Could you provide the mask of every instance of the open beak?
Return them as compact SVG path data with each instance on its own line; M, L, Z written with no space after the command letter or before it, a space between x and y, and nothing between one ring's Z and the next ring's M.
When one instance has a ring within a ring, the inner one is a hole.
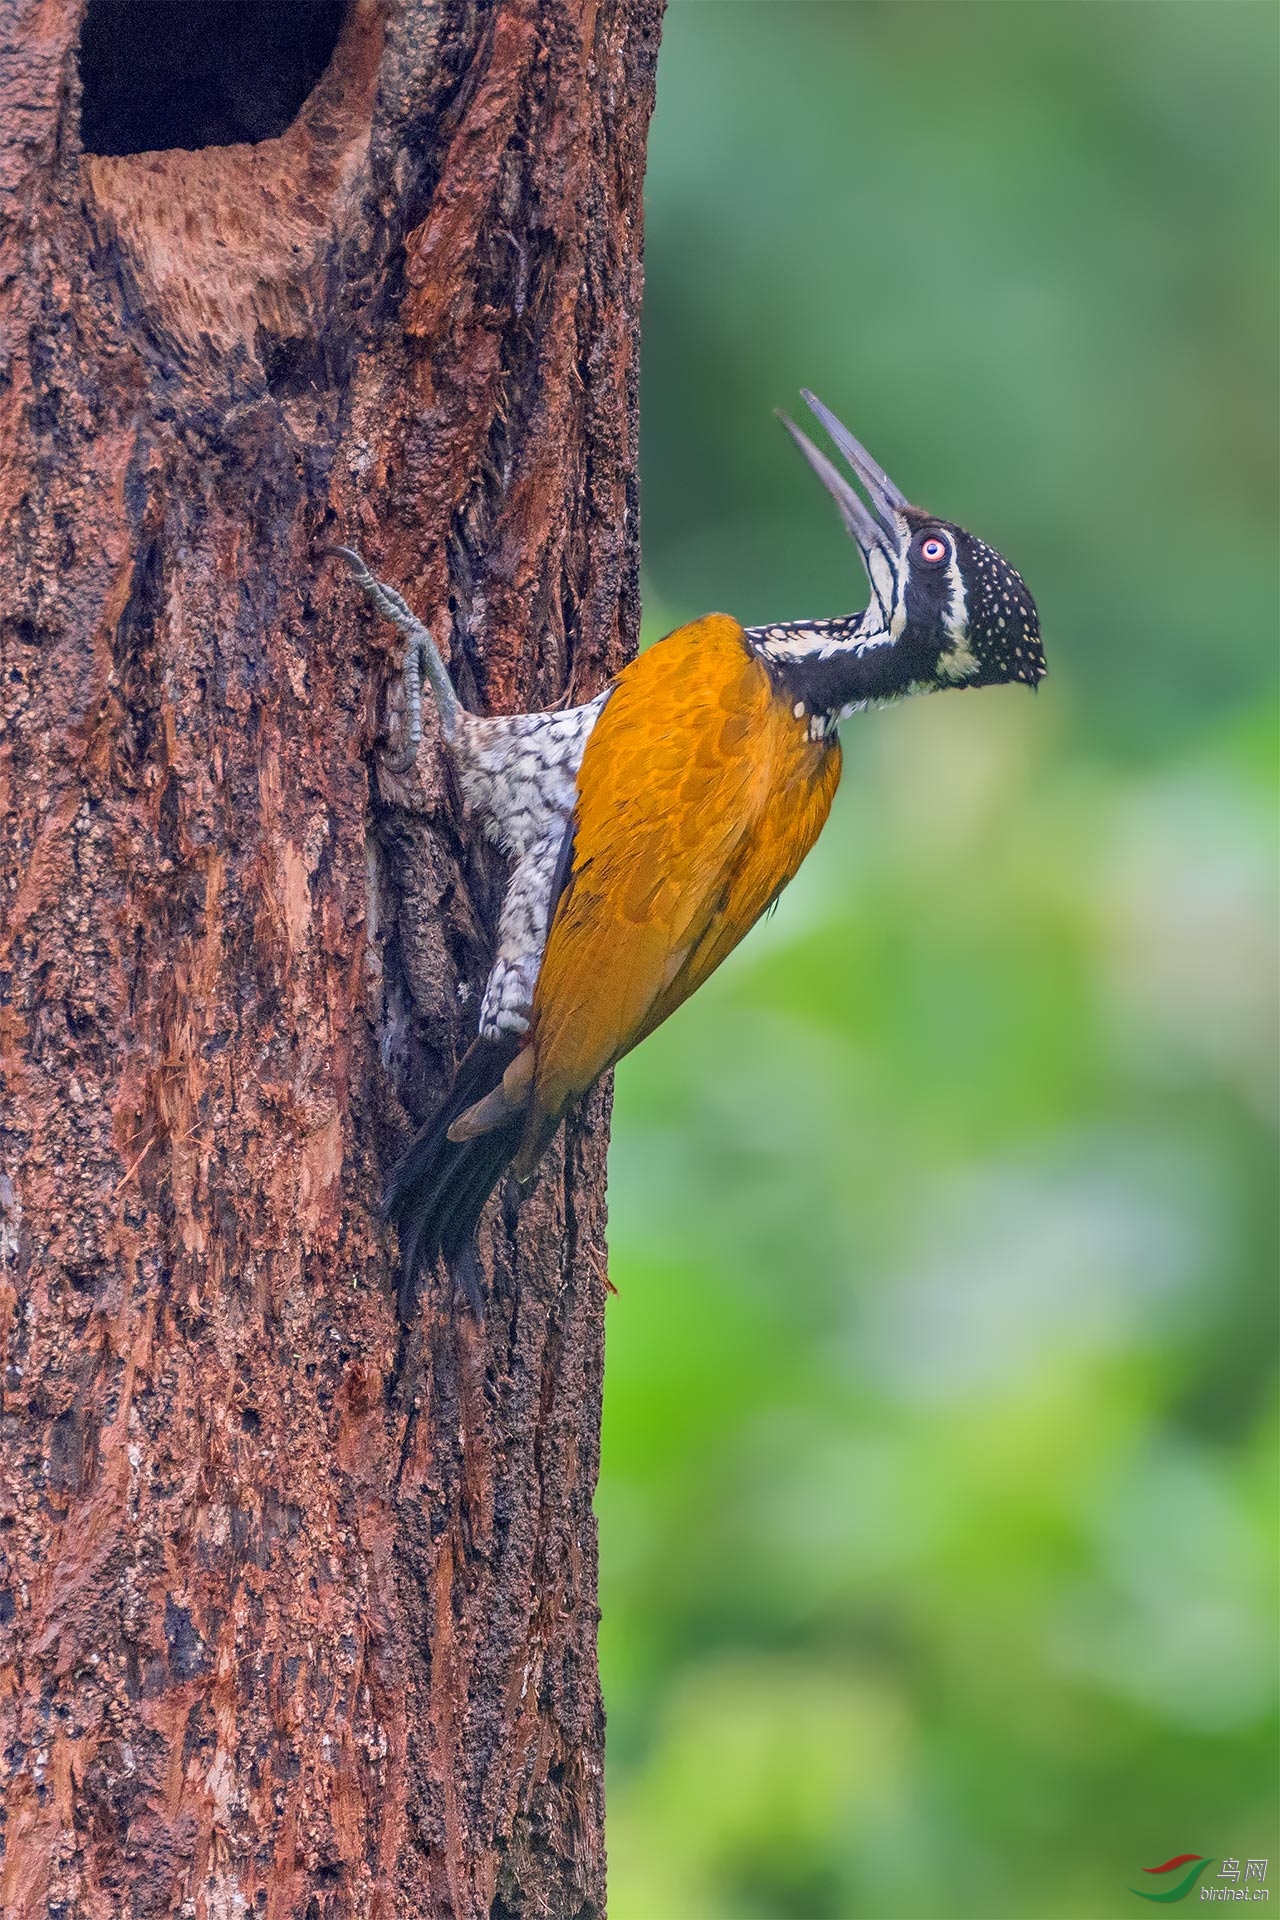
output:
M885 579L886 561L891 578L896 579L900 534L897 512L909 505L905 496L842 423L811 391L802 389L802 397L824 427L866 492L866 502L831 462L785 414L778 415L813 471L837 504L845 528L859 546L870 582L888 619L892 604L892 588Z

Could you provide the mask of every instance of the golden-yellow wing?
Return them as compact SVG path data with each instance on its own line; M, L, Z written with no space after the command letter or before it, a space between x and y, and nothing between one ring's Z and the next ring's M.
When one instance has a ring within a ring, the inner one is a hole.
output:
M579 777L572 872L553 919L534 999L531 1034L535 1057L533 1099L515 1170L523 1176L533 1167L567 1106L698 987L740 940L795 873L825 823L839 778L840 754L835 739L812 741L731 618L712 614L669 635L624 670L588 741Z

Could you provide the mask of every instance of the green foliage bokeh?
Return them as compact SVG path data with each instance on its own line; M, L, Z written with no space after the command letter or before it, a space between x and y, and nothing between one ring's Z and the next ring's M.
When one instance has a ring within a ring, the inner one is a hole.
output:
M705 990L619 1070L611 1183L612 1276L601 1515L612 1920L1012 1920L1142 1913L1128 1887L1174 1853L1266 1858L1280 1881L1275 1762L1276 1488L1276 11L1262 4L869 4L674 0L668 14L649 172L642 462L647 637L716 606L752 623L864 605L855 552L769 413L813 385L913 497L993 540L1024 572L1040 605L1051 676L1037 700L1018 688L913 702L848 724L844 786L825 837L780 906Z

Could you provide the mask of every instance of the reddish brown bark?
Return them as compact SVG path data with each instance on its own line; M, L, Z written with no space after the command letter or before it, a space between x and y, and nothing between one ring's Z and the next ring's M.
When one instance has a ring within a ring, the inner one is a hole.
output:
M373 1210L382 1173L472 1027L496 876L461 830L436 750L395 790L376 768L390 647L318 546L349 539L428 616L474 701L497 711L586 695L629 654L636 628L635 395L642 172L660 0L353 0L332 65L288 133L260 144L110 157L79 152L78 0L11 0L0 12L0 621L0 1069L0 1902L6 1915L590 1916L603 1906L602 1723L595 1660L595 1483L602 1356L605 1099L599 1096L516 1211L508 1192L483 1233L491 1306L479 1329L432 1293L394 1381L393 1245Z

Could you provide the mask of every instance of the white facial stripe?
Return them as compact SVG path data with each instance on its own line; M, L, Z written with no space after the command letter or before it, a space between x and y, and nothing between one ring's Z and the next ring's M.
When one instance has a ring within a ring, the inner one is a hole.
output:
M901 638L907 624L907 604L906 587L910 566L909 553L912 536L912 530L902 517L895 514L894 518L899 537L899 549L894 576L894 597L889 623L890 638L895 642Z
M977 673L979 664L968 643L967 632L967 594L953 540L948 536L947 543L950 556L948 564L949 604L944 620L944 627L952 644L950 649L943 652L939 660L937 671L941 678L954 682L964 682Z
M866 560L867 569L872 588L879 605L884 625L891 625L898 593L898 574L886 553L879 547L872 549Z
M967 632L967 599L965 585L953 542L947 541L949 552L948 576L951 590L950 597L950 606L944 622L949 636L958 646L964 642Z

